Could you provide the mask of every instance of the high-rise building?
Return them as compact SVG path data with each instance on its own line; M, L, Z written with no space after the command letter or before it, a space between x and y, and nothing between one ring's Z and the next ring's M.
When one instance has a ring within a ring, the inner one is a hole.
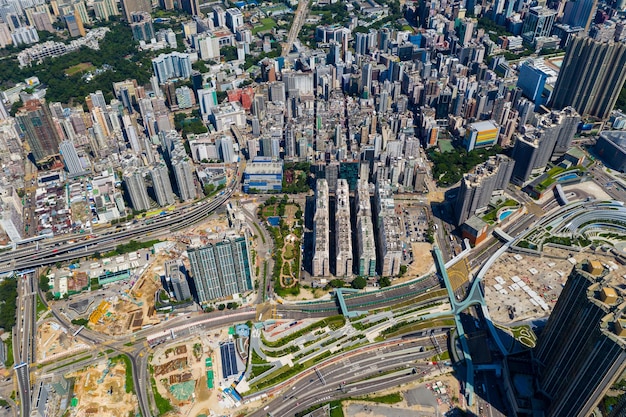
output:
M626 320L624 316L623 289L623 278L608 271L596 260L575 266L571 273L533 352L537 368L538 389L547 399L547 404L543 409L545 417L588 417L612 385L622 374L626 368Z
M476 148L482 148L491 146L496 143L499 135L500 128L494 121L488 120L490 121L483 121L470 124L466 132L464 140L464 144L467 150L470 151Z
M69 140L65 140L60 143L59 148L60 153L63 159L64 164L68 172L70 177L78 176L86 173L82 166L80 159L76 150L73 143Z
M189 158L186 157L178 158L172 161L172 167L174 171L178 192L181 201L187 201L194 200L197 196L193 171Z
M180 260L171 260L166 262L165 263L165 277L176 300L178 301L182 301L191 299L191 292L184 271L184 266Z
M393 276L399 274L402 257L402 243L400 239L400 223L399 218L395 212L395 205L391 186L388 180L379 180L376 187L375 197L376 219L376 223L378 230L378 271L381 276Z
M216 140L216 146L219 146L219 155L222 161L227 163L231 163L234 161L235 157L234 145L232 137L228 136L222 136Z
M243 25L243 15L241 11L237 8L230 8L226 10L226 25L230 28L233 33L236 33L239 28Z
M167 54L161 54L156 58L152 59L153 70L161 85L169 79L174 78L190 78L192 70L190 54L185 53L174 52Z
M39 37L37 31L35 27L27 26L22 26L15 29L11 34L12 43L16 46L24 44L31 44L39 42Z
M193 16L196 16L200 14L199 10L200 10L199 4L198 0L181 0L180 3L180 9L184 10L184 11Z
M83 24L82 20L79 14L75 10L71 13L63 16L66 26L71 37L85 36L86 33Z
M554 108L561 109L567 106L571 106L582 116L592 116L602 119L608 118L613 108L626 79L626 45L622 43L607 42L603 43L587 38L574 37L571 42L564 59L551 99L551 104Z
M220 49L219 38L209 33L205 33L197 35L196 40L197 50L198 50L200 59L205 60L212 60L219 59L220 53Z
M3 48L7 46L12 44L11 32L10 31L8 24L4 23L5 22L0 22L0 48Z
M537 118L536 127L527 126L526 131L523 135L518 135L512 154L512 157L516 162L512 177L512 181L517 184L523 184L530 178L531 174L543 172L550 159L555 159L565 154L570 147L580 121L580 116L573 108L568 107L560 111L555 111Z
M29 23L34 26L38 30L44 31L54 32L54 27L52 26L50 13L45 11L34 11L30 13L30 17L27 14Z
M376 273L376 251L372 218L371 205L369 191L369 183L365 180L358 180L355 202L355 208L357 220L356 225L357 251L358 259L357 274L361 276L374 276Z
M153 27L152 20L150 13L142 11L131 12L132 23L130 25L133 35L134 39L138 41L144 41L148 44L155 36L155 32Z
M95 0L93 4L96 19L101 20L108 20L112 16L116 16L120 14L115 0Z
M120 1L124 17L128 23L132 22L132 13L135 12L142 11L150 13L152 9L152 5L150 0L122 0Z
M570 26L571 27L583 27L585 32L589 30L590 24L595 14L595 10L597 5L597 0L570 0L565 3L562 23Z
M369 39L368 34L364 33L356 33L355 36L355 53L359 55L366 55L368 51L369 47Z
M157 203L162 207L174 204L175 200L167 167L164 163L160 163L151 169L150 172L153 188Z
M519 74L517 82L517 86L521 89L524 95L534 102L537 107L546 103L549 93L550 92L544 92L546 84L551 75L545 70L543 65L535 65L535 61L529 60L519 66Z
M28 100L17 114L17 121L21 129L24 133L34 158L37 163L44 162L53 156L58 154L60 139L58 131L55 127L48 107L43 101L35 100Z
M149 210L150 206L150 203L145 182L142 173L138 170L131 170L133 171L126 172L123 177L126 190L132 206L134 210L139 211Z
M201 247L188 248L188 252L193 279L196 289L199 303L203 304L235 294L247 292L253 289L252 279L253 278L247 238L239 237L234 239L226 240Z
M531 127L522 135L518 136L512 153L512 158L516 161L512 178L513 182L519 184L525 183L533 173L540 173L544 171L551 157L558 139L560 130L560 126L552 123L549 116L541 117L535 129Z
M338 179L335 195L336 202L335 221L335 246L336 250L335 265L336 263L335 275L339 277L352 276L353 260L352 237L350 213L349 188L347 180L343 179Z
M184 86L176 88L175 92L176 98L176 102L179 109L187 109L192 107L195 103L193 92L188 86Z
M522 30L522 38L528 43L534 43L536 37L546 37L551 35L552 27L555 23L557 12L546 7L536 6L538 7L532 7L525 17Z
M490 158L489 160L475 168L473 173L464 174L457 196L455 207L455 212L457 225L461 225L477 211L488 206L494 191L506 189L514 169L515 161L504 155L500 154Z
M326 276L330 275L329 243L329 195L328 182L324 179L318 179L316 183L315 198L316 209L314 216L314 249L312 265L312 276Z
M576 133L581 120L580 116L573 107L568 106L560 111L553 111L551 115L553 122L558 124L560 128L554 150L550 158L555 159L561 157L568 151L571 146L574 136Z

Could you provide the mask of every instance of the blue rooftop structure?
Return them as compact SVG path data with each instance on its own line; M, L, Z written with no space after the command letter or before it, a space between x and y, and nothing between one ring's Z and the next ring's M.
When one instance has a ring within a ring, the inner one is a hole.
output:
M238 373L237 363L236 356L235 347L233 342L228 342L221 345L220 349L222 369L223 378L226 379Z
M243 337L249 337L250 332L250 328L245 324L238 324L236 327L236 332L238 336Z

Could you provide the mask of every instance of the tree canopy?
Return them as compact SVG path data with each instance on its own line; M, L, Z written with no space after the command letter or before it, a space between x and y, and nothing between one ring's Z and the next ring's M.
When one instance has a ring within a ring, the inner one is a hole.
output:
M114 24L100 43L100 50L95 50L85 47L71 53L55 58L47 58L40 64L36 64L21 69L15 59L8 59L0 60L0 87L7 87L22 81L28 77L37 76L41 82L48 87L46 96L47 100L52 102L57 101L64 103L77 102L82 103L88 94L97 90L101 90L110 95L112 83L130 79L136 79L139 85L148 84L152 71L150 58L154 56L154 52L146 51L138 52L130 28L121 24ZM67 69L82 63L88 63L101 70L106 63L108 69L96 75L89 81L82 78L84 74L80 72L70 75L66 74Z

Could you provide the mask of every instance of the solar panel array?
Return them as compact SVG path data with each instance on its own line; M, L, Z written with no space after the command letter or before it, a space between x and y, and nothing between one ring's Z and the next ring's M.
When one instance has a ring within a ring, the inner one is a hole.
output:
M238 371L237 370L235 347L233 342L229 342L220 346L221 359L223 378L225 379L233 375L236 375Z

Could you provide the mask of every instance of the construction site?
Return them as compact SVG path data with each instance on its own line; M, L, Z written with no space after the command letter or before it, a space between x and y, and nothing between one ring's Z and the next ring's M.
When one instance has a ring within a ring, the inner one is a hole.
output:
M70 416L97 416L125 417L138 414L138 402L132 387L127 386L126 366L124 361L120 358L113 358L65 376L74 379L73 396L71 401Z
M152 372L153 384L161 397L170 403L176 411L176 415L189 415L190 410L208 409L210 400L215 391L216 360L209 336L192 337L186 341L173 345L163 346L156 349L151 359L150 367Z
M53 320L49 320L37 326L37 354L38 362L45 363L52 361L61 357L71 355L83 350L87 350L91 347L77 340L70 331Z

